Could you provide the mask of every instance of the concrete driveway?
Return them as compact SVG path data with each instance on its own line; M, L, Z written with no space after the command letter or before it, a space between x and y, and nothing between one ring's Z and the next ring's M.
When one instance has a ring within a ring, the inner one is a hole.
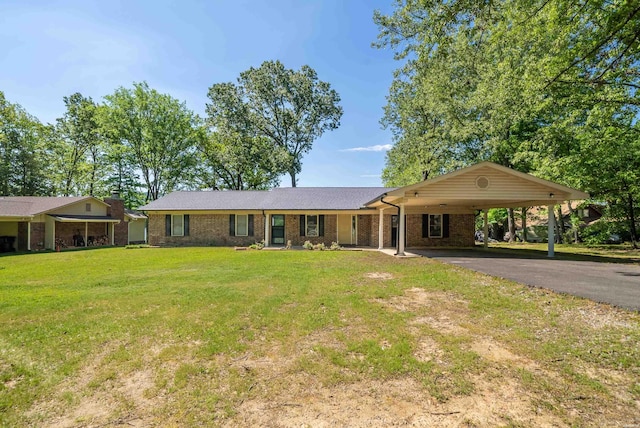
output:
M555 258L551 259L540 255L533 255L513 250L508 252L476 249L477 250L411 250L412 253L417 254L498 277L512 280L527 285L545 288L633 310L640 311L640 265L636 264L611 263L595 261L578 261Z

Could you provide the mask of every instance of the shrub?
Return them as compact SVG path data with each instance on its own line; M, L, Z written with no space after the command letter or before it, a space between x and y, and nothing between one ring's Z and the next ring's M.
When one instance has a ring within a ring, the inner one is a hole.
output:
M255 243L250 245L249 248L252 249L261 250L263 249L265 245L264 241L259 241L261 242L255 242Z
M308 250L312 250L314 249L314 245L309 241L308 240L304 242L303 247L303 248Z
M331 251L335 251L340 250L342 249L340 245L336 242L332 242L330 248Z
M324 243L320 243L313 245L313 249L316 250L323 251L327 248L326 247Z

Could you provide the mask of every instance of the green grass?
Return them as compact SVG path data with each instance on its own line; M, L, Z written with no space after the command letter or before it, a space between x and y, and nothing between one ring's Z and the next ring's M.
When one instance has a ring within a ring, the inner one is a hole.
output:
M589 261L616 263L636 263L640 264L640 250L632 248L631 244L601 245L571 244L554 244L554 250L556 258ZM516 249L534 256L546 256L548 249L547 243L524 243L520 242L512 243L504 243L501 242L489 244L489 248L494 251L507 250L512 250Z
M476 378L486 378L498 383L514 378L537 403L568 424L589 425L601 419L627 421L635 411L633 400L640 400L640 315L583 300L533 289L424 259L397 259L375 252L237 251L212 248L137 249L112 248L95 250L0 257L0 426L42 425L47 421L70 417L72 424L85 421L71 410L87 402L108 400L105 421L124 421L134 413L151 425L217 425L234 419L244 401L283 395L290 387L291 379L304 373L327 387L362 382L414 379L426 393L441 403L476 393ZM495 361L472 350L479 339L491 340L527 361ZM419 358L417 350L426 336L438 346L438 358ZM406 303L400 311L398 302L420 289L427 298L421 304ZM434 323L417 322L424 318L450 320L459 330L447 330ZM135 399L125 385L134 380L144 397ZM394 277L390 280L368 278L370 272L387 272ZM600 315L610 321L593 325L593 317ZM596 373L614 373L615 382ZM550 382L545 372L556 376Z

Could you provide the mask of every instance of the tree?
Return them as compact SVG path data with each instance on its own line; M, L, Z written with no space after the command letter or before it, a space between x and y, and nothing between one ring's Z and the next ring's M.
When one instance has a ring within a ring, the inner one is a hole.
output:
M274 145L270 139L261 135L258 129L251 123L248 107L243 101L240 88L231 83L215 84L210 88L209 95L211 103L207 105L208 118L207 123L209 127L206 138L201 139L200 149L206 168L204 176L207 180L206 187L217 189L247 190L254 189L266 189L277 186L288 157L286 151L280 147Z
M48 146L52 132L51 128L43 125L34 117L30 115L20 106L7 101L4 95L0 90L0 195L15 196L43 196L52 194L51 182L48 178L50 161L50 155Z
M133 168L140 170L146 189L146 200L153 200L180 187L188 187L195 181L196 149L199 136L198 129L200 125L199 118L188 109L186 105L166 94L161 94L150 88L147 83L134 83L132 90L120 87L111 95L105 97L107 109L106 116L110 138L123 147L122 160L130 160Z
M241 73L236 86L231 83L216 84L211 87L208 95L211 101L207 106L207 112L212 119L221 114L230 116L232 112L224 111L225 106L232 108L238 107L236 103L227 104L227 100L220 96L230 91L221 89L220 85L234 88L235 95L242 103L242 111L257 137L267 137L274 147L286 150L288 156L281 168L282 173L289 173L293 188L297 183L297 175L301 172L303 156L311 150L313 142L326 131L335 129L339 126L343 108L339 106L340 98L337 92L331 88L329 83L319 80L315 71L310 67L305 65L298 71L286 69L280 61L266 61L258 68L253 68Z
M66 196L72 195L104 193L104 189L98 190L102 168L103 142L100 133L97 111L98 107L91 98L86 98L79 93L75 93L70 96L63 98L66 109L65 115L57 120L56 132L59 140L55 147L56 155L56 169L60 177L58 186L62 194Z
M392 47L404 65L398 70L389 95L383 123L393 131L396 147L388 152L387 165L383 174L386 182L396 184L408 180L415 181L420 173L445 172L458 166L482 160L490 160L525 172L529 172L570 185L580 183L580 169L576 157L582 159L593 155L580 138L593 111L606 107L615 112L610 117L628 110L637 115L640 102L640 48L640 4L626 0L600 0L580 2L569 0L505 0L490 2L455 0L446 2L409 0L396 2L396 10L386 17L377 11L373 18L380 28L378 47ZM588 175L598 177L613 173L602 165L592 164ZM607 147L606 139L594 132L589 132L595 144Z

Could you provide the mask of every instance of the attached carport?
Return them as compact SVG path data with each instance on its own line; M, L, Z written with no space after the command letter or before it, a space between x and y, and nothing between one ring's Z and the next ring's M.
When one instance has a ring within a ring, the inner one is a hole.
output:
M549 214L548 229L548 257L554 257L555 228L553 212L554 205L570 200L580 200L590 198L587 193L524 173L490 162L481 163L411 185L393 190L366 204L367 207L379 210L379 242L383 242L384 220L383 211L397 208L399 222L397 255L402 256L405 252L405 235L406 231L405 216L407 212L419 213L423 212L452 214L459 213L473 213L482 209L484 216L484 237L488 236L488 210L492 208L513 208L537 206L547 206Z

